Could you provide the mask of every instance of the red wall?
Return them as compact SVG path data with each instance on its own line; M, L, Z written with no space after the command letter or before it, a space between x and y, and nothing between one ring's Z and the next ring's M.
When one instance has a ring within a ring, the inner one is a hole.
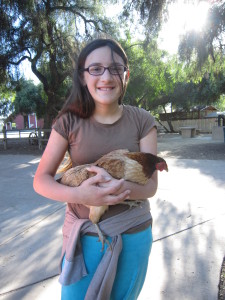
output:
M24 117L21 115L17 115L14 120L13 123L16 123L16 129L24 129Z
M44 119L38 119L37 122L37 127L40 128L44 128Z
M21 115L17 115L14 120L13 123L16 123L16 129L24 129L24 117ZM35 119L35 115L31 114L30 115L30 128L35 128L36 124ZM42 128L44 127L44 119L38 119L37 122L37 127ZM31 126L32 125L34 126Z

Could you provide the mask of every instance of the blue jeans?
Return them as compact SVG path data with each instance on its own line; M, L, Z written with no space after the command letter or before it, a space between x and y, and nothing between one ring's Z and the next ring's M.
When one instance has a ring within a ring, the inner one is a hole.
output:
M116 275L111 294L110 300L136 300L143 286L147 270L148 262L149 257L152 245L152 233L151 226L143 231L132 234L122 234L123 247L119 258ZM79 281L69 286L62 286L61 295L61 300L84 300L86 292L101 259L108 246L106 244L103 252L101 252L102 244L98 241L98 237L85 235L81 239L85 264L87 269L88 275L83 278ZM108 238L109 242L110 238Z

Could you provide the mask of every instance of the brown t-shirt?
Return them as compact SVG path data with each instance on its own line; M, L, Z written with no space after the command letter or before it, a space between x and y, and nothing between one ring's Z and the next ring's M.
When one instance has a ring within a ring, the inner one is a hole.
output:
M83 119L71 113L66 113L54 122L53 128L68 141L68 151L72 160L73 166L95 162L98 159L103 155L113 150L120 149L127 149L133 152L140 151L139 143L141 139L147 135L152 128L156 126L153 116L148 112L141 108L134 107L124 104L121 118L112 124L105 124L99 123L92 117L87 119ZM83 205L75 204L68 204L68 209L74 213L80 218L88 218L89 213L89 209ZM106 218L127 209L127 205L113 205L103 217Z

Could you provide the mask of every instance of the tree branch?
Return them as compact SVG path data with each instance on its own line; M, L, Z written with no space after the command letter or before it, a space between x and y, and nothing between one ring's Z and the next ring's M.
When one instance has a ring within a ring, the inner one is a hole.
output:
M19 60L17 62L8 60L8 63L14 65L18 66L20 63L26 59L30 60L30 57L28 56L24 56Z
M90 19L86 19L86 17L84 15L77 11L75 6L71 7L59 6L55 6L50 8L51 11L57 10L68 11L74 14L79 16L83 21L85 24L85 31L87 30L86 28L86 24L88 23L92 23L99 31L100 29L98 25L98 22L94 20ZM79 7L80 10L85 9L87 10L91 8L90 7L86 8L85 7L81 8Z

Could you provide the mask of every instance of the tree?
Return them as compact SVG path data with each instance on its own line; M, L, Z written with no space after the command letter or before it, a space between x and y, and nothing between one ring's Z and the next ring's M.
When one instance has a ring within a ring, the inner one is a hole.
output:
M225 44L224 36L225 28L225 5L224 1L208 1L211 5L208 12L207 20L206 24L200 32L192 30L184 35L179 47L179 52L181 59L188 61L192 59L196 60L200 69L210 56L214 62L219 58L218 54L224 56Z
M27 81L23 79L21 79L18 84L16 88L16 96L13 104L14 106L14 113L17 114L23 114L27 115L31 113L35 112L39 118L43 117L46 109L46 104L43 98L42 97L43 92L42 89L42 85L35 86L33 82L29 80Z
M225 94L221 94L223 95L220 95L220 97L216 103L215 101L215 104L218 110L225 112Z
M223 37L225 29L225 2L222 0L190 0L187 2L195 4L201 1L206 1L211 5L208 13L207 24L203 27L201 32L191 31L183 36L183 40L180 45L180 56L186 59L191 57L193 53L197 55L199 63L203 63L207 59L209 55L215 60L214 51L217 49L224 53L225 41ZM130 20L132 22L136 13L138 13L140 18L139 23L145 26L145 32L148 39L156 38L164 23L168 20L168 10L171 4L179 1L177 0L127 0L123 0L123 10L120 17Z
M168 17L168 8L170 4L177 0L123 0L123 10L121 15L122 19L124 18L130 20L131 24L133 22L135 13L139 14L139 21L145 28L145 32L146 36L149 41L157 36L161 28L162 24Z
M161 94L167 92L171 87L171 83L172 83L169 71L168 66L163 60L165 55L165 52L157 48L157 44L155 41L151 41L151 43L138 41L132 43L128 38L123 45L128 56L130 73L131 73L130 80L128 86L127 93L124 100L125 102L136 106L140 106L148 110L152 110L154 108L158 105L157 100Z
M71 84L71 79L77 54L83 42L96 32L112 32L112 27L108 21L101 15L101 7L97 1L91 0L82 1L64 0L42 0L38 1L26 0L14 0L10 1L6 0L1 0L0 23L0 40L2 47L0 51L0 75L10 74L11 78L15 77L15 70L23 60L28 60L31 64L32 71L38 78L43 85L44 91L47 97L45 120L45 126L50 127L52 121L61 107L65 97L65 88L69 89Z
M128 56L129 64L129 69L131 74L127 90L124 101L126 103L144 108L151 111L157 119L158 113L162 111L161 107L165 110L166 105L172 101L170 95L173 91L175 83L173 73L174 64L167 60L165 51L159 50L156 41L152 40L151 42L145 41L137 41L131 42L130 36L128 34L126 41L122 41L123 46ZM171 131L173 131L172 124L169 124Z
M13 102L15 98L15 92L12 91L3 86L0 86L0 116L2 116L7 117L13 110Z
M171 63L171 68L166 64L166 71L164 75L165 80L158 81L158 85L165 81L164 89L162 89L155 95L155 99L151 101L151 108L159 105L165 110L166 105L170 104L173 109L181 109L189 110L191 107L199 105L208 105L214 103L218 103L221 94L224 94L225 87L224 58L224 50L225 42L224 38L225 22L225 5L224 1L208 1L212 4L209 13L207 25L200 34L195 31L190 32L184 37L179 49L180 56L182 63L177 60L175 64ZM136 11L139 11L142 17L142 23L146 25L147 40L156 37L161 27L162 22L167 18L167 10L172 1L153 1L141 0L139 1L132 1L126 2L124 15L129 17L129 13L131 7L135 7ZM140 79L138 85L132 84L138 93L138 86L140 90L145 91L147 87L146 83L142 75L146 76L145 72L141 73L136 77ZM158 72L156 76L163 78L158 74L163 74ZM150 29L153 34L148 34ZM144 69L144 65L141 65L141 69ZM155 24L150 21L155 20ZM156 84L156 79L152 81ZM174 129L171 127L171 131Z

